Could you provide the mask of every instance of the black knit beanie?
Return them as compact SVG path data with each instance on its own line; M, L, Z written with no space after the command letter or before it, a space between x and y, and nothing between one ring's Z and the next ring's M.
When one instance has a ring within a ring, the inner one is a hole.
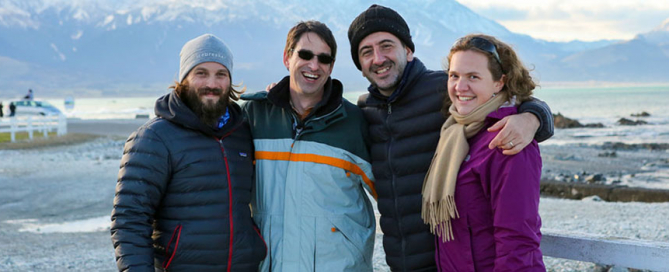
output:
M351 24L348 31L348 36L351 48L351 55L357 68L361 71L361 66L359 62L358 53L359 44L367 35L377 32L388 32L394 35L402 41L406 46L410 48L413 53L416 50L412 41L409 28L404 19L395 11L386 7L374 4L358 16Z

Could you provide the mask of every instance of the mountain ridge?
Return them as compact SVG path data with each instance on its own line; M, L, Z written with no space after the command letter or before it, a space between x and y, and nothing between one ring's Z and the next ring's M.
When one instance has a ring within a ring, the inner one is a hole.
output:
M347 33L349 23L372 3L361 2L312 0L306 6L303 1L269 1L196 0L187 2L147 0L105 2L80 0L38 0L30 1L0 0L3 9L0 13L0 73L0 80L4 83L0 90L4 94L21 95L28 88L48 90L55 93L73 95L78 91L88 90L103 95L152 95L163 93L176 77L180 47L188 40L204 33L212 33L222 38L234 52L235 64L233 83L243 82L251 90L263 89L267 84L278 80L287 74L281 60L286 33L297 21L313 19L322 21L330 27L338 42L338 54L333 76L343 81L348 91L364 90L368 84L350 60ZM566 43L548 42L512 32L501 25L478 14L455 1L410 1L399 2L381 1L378 3L396 9L408 22L416 48L415 54L430 69L441 69L441 64L454 40L470 32L492 34L513 45L528 66L536 68L541 80L556 81L570 81L575 76L565 71L571 67L577 67L593 52L616 52L605 48L616 45L618 41L581 42L577 41ZM598 80L615 79L619 74L581 73L581 80ZM658 27L658 31L637 35L645 39L662 41L667 31ZM669 50L657 44L663 53Z

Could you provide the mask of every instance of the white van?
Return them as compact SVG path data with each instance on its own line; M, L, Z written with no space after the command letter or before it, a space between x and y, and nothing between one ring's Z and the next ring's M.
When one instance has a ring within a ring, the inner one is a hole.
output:
M45 101L25 100L19 100L11 102L16 106L15 114L16 116L23 115L36 115L47 116L58 115L62 114L61 111L52 105ZM7 108L6 112L9 113L9 104L7 104L6 107Z

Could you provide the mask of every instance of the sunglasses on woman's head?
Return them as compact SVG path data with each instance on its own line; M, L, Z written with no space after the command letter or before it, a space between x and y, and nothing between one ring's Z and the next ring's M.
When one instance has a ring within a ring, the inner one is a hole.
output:
M498 53L497 50L496 46L490 41L482 37L472 37L467 43L474 47L481 50L492 54L497 62L501 65L502 63ZM460 43L459 39L456 43Z
M327 54L323 53L316 55L311 51L309 50L303 49L298 51L297 50L298 56L298 57L302 59L307 61L311 60L314 56L316 56L319 62L323 64L330 64L334 61L333 57Z

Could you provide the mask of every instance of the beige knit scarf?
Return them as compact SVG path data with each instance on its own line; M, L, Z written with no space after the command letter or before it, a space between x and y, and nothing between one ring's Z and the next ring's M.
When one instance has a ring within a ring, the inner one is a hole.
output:
M430 225L431 232L441 237L444 243L454 239L451 220L459 217L454 198L455 187L461 164L469 152L469 145L467 139L475 135L483 128L485 119L490 113L496 110L507 101L507 96L503 93L499 93L488 101L475 109L467 115L460 115L452 104L449 109L450 116L442 126L438 145L434 157L425 178L422 190L422 218L426 224Z

